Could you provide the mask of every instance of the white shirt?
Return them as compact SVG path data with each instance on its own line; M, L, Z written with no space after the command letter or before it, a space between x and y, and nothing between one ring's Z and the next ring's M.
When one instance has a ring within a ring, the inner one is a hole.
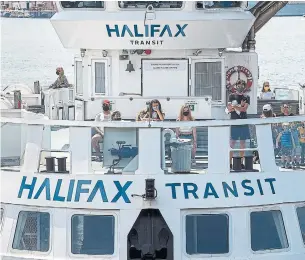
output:
M269 91L267 92L261 92L260 95L260 99L273 99L275 96L273 92Z
M95 122L110 121L111 121L111 113L110 113L106 115L102 112L100 113L98 113L95 118ZM104 131L104 127L98 127L98 129L102 131L103 133Z

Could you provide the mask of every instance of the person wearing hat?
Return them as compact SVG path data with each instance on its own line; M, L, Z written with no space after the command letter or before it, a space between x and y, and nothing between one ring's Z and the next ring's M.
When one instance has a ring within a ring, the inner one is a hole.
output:
M64 76L64 71L62 67L58 67L56 70L56 75L58 75L58 77L56 81L52 84L50 85L49 89L67 88L69 87L69 84L67 79L65 75Z
M94 149L99 160L101 160L101 155L99 142L103 139L104 135L104 128L102 127L96 127L92 129L92 141L91 141L93 149ZM110 101L108 100L104 100L102 103L103 112L97 114L95 118L95 122L110 121L111 121Z
M268 83L267 81L263 83L263 85L260 95L260 99L273 99L275 98L275 94L271 91L269 81Z
M274 117L276 116L273 112L272 106L269 104L265 104L263 107L263 109L261 117L262 118Z

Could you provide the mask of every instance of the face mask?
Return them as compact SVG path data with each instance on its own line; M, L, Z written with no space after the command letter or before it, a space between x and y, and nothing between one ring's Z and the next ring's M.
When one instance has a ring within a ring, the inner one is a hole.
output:
M60 72L56 71L56 75L59 75L59 73Z
M109 111L109 109L110 109L108 105L103 105L103 111Z
M184 111L183 114L184 116L188 116L189 115L189 111Z
M155 106L154 105L153 110L155 110L155 111L159 109L159 106Z

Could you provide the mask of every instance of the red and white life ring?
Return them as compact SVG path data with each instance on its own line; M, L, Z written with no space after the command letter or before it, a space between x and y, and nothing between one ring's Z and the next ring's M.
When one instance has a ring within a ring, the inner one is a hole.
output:
M238 82L242 82L244 86L242 93L245 93L250 91L253 83L253 78L252 73L248 69L243 66L234 66L227 71L226 76L226 88L232 93L239 92L236 87ZM246 81L240 79L240 75L239 74L238 80L234 83L231 82L231 78L233 74L234 74L236 73L240 74L241 73L245 75L246 79Z

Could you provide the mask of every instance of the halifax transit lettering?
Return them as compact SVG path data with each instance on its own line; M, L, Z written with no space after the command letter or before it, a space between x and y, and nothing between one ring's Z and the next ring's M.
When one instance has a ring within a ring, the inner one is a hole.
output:
M44 199L49 201L66 202L79 202L82 196L82 201L85 197L86 202L92 202L95 198L101 202L106 203L116 203L120 201L127 203L131 203L128 193L129 189L133 183L133 181L125 181L124 183L117 181L108 182L106 189L103 180L76 180L72 179L68 181L69 184L67 189L62 188L63 179L57 179L55 183L51 183L50 178L44 178L41 183L37 183L37 177L33 177L29 179L25 176L23 176L18 194L18 198L37 199ZM262 196L265 195L276 194L275 184L276 180L275 178L265 178L267 179L248 180L246 179L238 182L234 181L221 183L221 188L210 182L202 183L198 184L194 183L165 183L164 186L170 193L172 199L207 199L237 197L258 195ZM115 190L116 194L110 198L106 191L110 189Z
M147 37L145 38L153 37L157 37L162 38L163 36L174 37L179 37L177 36L185 37L186 35L184 31L188 24L181 25L177 24L175 28L173 28L169 25L165 25L161 26L160 24L154 24L141 26L135 25L132 26L124 25L120 28L116 23L113 27L107 24L106 27L109 38L110 37L116 36L117 37L123 37L128 36L136 38L140 38Z

